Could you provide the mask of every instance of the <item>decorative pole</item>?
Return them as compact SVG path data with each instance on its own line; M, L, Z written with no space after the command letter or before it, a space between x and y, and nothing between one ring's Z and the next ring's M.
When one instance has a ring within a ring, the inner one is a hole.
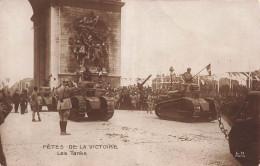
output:
M229 75L230 83L230 92L232 92L232 81L231 68L231 59L229 59L229 66L230 64L229 68L230 67L229 71L230 71Z
M172 66L171 66L169 70L170 71L171 83L171 88L172 90L172 86L173 78L172 80L173 72L174 70Z

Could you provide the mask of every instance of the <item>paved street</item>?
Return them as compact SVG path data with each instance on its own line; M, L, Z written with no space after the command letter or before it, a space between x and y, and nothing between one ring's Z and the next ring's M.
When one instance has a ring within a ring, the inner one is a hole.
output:
M69 121L67 130L73 135L67 136L59 136L59 118L57 112L41 112L42 122L31 122L31 111L24 115L12 113L9 115L1 129L3 144L7 160L9 166L56 166L60 165L67 166L81 166L85 165L96 166L138 166L191 165L213 165L211 166L220 165L233 166L238 164L229 153L228 144L223 135L218 127L218 122L216 121L209 123L196 123L192 124L158 119L155 114L147 114L146 112L134 111L126 111L116 110L114 117L107 122L95 122L86 120L81 122L77 122ZM76 151L78 155L73 155Z

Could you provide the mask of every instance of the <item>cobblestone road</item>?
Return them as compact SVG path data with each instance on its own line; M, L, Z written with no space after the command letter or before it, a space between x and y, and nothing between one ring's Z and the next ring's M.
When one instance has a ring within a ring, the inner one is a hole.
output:
M116 110L114 117L107 122L84 120L86 121L78 122L69 121L67 129L72 135L68 136L59 136L59 118L57 112L41 112L42 122L31 122L31 111L24 115L12 113L9 115L1 129L1 134L4 148L9 166L83 166L87 165L92 166L169 166L197 165L200 166L205 165L209 165L213 166L218 165L234 166L239 165L233 157L229 154L228 143L218 127L218 122L196 123L192 124L158 119L155 114L147 114L146 112L134 111L126 111Z

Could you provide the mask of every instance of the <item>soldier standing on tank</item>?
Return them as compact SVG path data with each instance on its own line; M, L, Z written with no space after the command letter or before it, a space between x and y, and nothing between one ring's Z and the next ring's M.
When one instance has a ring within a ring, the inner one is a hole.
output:
M185 82L190 83L192 82L192 74L189 72L191 72L191 68L187 68L187 73L186 71L183 75L183 78Z
M86 81L92 81L92 74L88 67L86 65L85 70L83 73L83 80Z
M68 85L68 80L64 80L62 85L56 89L56 91L58 98L57 111L58 109L60 120L60 128L61 132L60 135L69 135L71 134L66 131L68 116L69 118L70 111L72 107L71 101L70 98L71 94L73 90L73 88L70 88Z

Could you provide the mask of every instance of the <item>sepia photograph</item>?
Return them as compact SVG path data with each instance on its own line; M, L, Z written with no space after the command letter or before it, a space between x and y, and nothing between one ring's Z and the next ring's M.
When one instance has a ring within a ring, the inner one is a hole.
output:
M0 156L0 166L180 166L260 166L260 0L255 0L0 0Z

